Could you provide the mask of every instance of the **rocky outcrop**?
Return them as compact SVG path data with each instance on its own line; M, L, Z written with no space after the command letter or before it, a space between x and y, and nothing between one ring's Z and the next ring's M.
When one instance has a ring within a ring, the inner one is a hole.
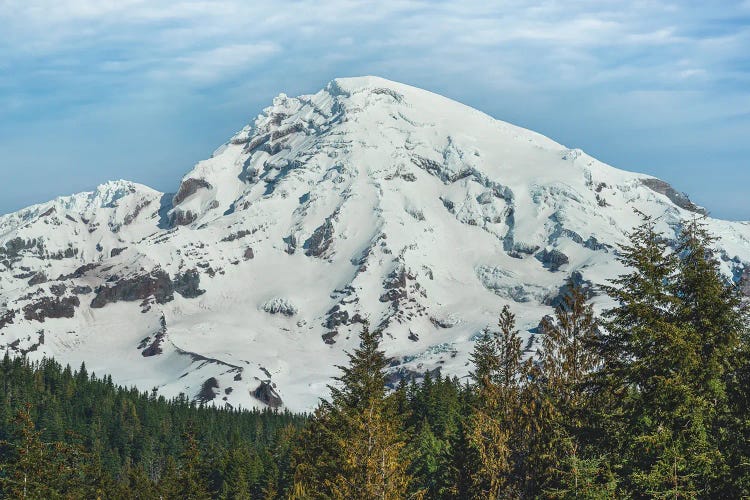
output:
M385 330L394 320L399 323L405 323L416 317L427 315L426 309L417 299L427 297L426 291L417 280L417 276L411 270L407 270L401 263L396 269L389 274L383 282L384 293L379 298L380 302L390 303L390 314L378 324L378 329Z
M63 298L57 297L53 298L49 297L44 297L23 307L25 320L44 322L46 318L73 318L75 314L75 308L80 306L80 301L77 296Z
M333 239L334 230L331 218L327 218L323 224L317 228L315 230L309 238L304 242L303 247L305 250L305 255L312 257L325 257L332 243Z
M83 295L88 294L93 292L93 290L90 286L86 285L81 285L73 287L72 292L73 293L77 295Z
M200 189L209 189L212 187L210 183L203 179L190 178L183 181L173 199L173 205L177 205L194 194Z
M33 286L44 283L48 281L48 279L45 273L43 272L37 272L39 273L35 273L33 277L28 282L29 286Z
M173 300L174 286L168 274L162 270L158 269L147 274L121 279L110 286L101 286L96 289L96 295L91 303L91 308L101 308L108 304L123 301L132 301L143 300L153 297L157 304L163 304Z
M324 325L327 329L332 330L340 326L348 326L357 323L362 324L366 322L359 313L355 313L351 317L348 311L344 309L338 304L327 312L326 319Z
M321 337L325 344L332 345L336 343L336 337L338 337L338 332L336 331L331 331L321 335Z
M72 279L76 279L80 278L84 276L89 272L99 267L99 264L91 263L79 267L72 273L65 275L60 275L57 279L57 281L62 281Z
M161 346L167 333L166 320L163 314L160 320L160 328L154 335L153 340L150 336L143 339L137 348L142 349L141 355L145 357L150 357L163 353Z
M205 293L205 290L200 289L200 274L196 269L192 269L180 274L175 275L173 282L174 291L178 293L185 298L195 298Z
M545 249L536 254L536 258L548 269L551 271L557 271L561 267L569 263L569 258L563 253L556 249L548 250Z
M0 262L4 264L8 267L13 263L19 260L24 254L28 253L35 254L40 256L44 255L45 249L44 243L41 238L27 239L16 237L6 242L4 246L0 246Z
M170 224L173 226L181 226L188 225L192 223L197 219L197 215L191 211L187 210L187 211L176 209L172 213L170 217Z
M113 248L110 252L110 258L115 257L119 255L124 251L127 250L127 247L120 247L118 248Z
M14 319L17 313L16 310L10 310L3 312L0 316L0 331L6 326L14 323Z
M79 255L79 249L72 246L67 246L64 250L60 250L56 252L50 253L48 256L49 259L56 260L71 259Z
M677 191L668 183L656 178L648 178L646 179L641 179L642 184L654 191L665 196L677 206L686 210L704 215L707 215L707 211L701 207L694 204L689 198L687 194Z
M196 400L204 404L209 402L213 400L218 394L217 389L218 391L219 385L218 381L215 377L211 377L204 381L199 392L196 396Z
M278 408L282 406L283 402L281 398L270 381L262 381L260 385L253 391L253 396L260 401L272 408Z
M229 242L237 240L253 234L258 230L242 230L232 233L225 237L220 240L222 242Z

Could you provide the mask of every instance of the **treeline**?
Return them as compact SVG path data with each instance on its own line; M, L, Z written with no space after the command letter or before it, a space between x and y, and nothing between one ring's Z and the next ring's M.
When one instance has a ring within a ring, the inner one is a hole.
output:
M199 408L183 399L171 401L114 386L109 379L100 380L47 361L35 366L18 359L3 359L3 399L0 438L5 439L0 460L0 493L11 498L255 498L315 499L684 498L742 498L750 496L750 337L747 308L737 286L726 280L712 251L713 240L699 221L686 222L678 241L670 242L657 232L655 221L646 217L617 255L628 271L603 288L615 305L597 319L585 293L571 283L554 316L542 320L543 343L532 360L524 351L511 309L503 308L496 327L486 330L475 346L471 376L464 381L428 373L421 381L404 381L394 392L386 389L387 358L380 348L380 332L361 331L359 348L353 351L330 393L312 415Z
M183 397L172 400L114 385L110 377L100 378L88 374L84 365L76 372L49 359L33 364L22 358L11 358L6 355L0 365L0 498L70 499L97 498L261 498L280 489L282 479L290 475L284 470L297 430L306 422L307 416L275 411L241 411L197 406Z

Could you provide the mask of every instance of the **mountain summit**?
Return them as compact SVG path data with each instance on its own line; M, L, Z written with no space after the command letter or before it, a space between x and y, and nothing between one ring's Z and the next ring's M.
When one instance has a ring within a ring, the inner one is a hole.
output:
M52 356L76 366L85 360L89 371L112 374L114 381L171 396L183 393L200 401L246 407L283 405L296 410L311 408L354 345L363 321L383 330L393 378L439 369L447 374L466 375L474 338L483 328L494 325L501 306L510 303L526 333L528 350L536 348L538 319L551 311L568 276L593 289L622 271L613 252L638 220L632 208L658 217L663 231L674 235L683 220L705 212L662 180L609 167L582 152L425 90L374 77L336 79L316 94L291 97L281 94L256 119L184 176L173 196L127 181L108 182L94 191L60 198L0 218L0 347L32 357ZM750 276L750 224L708 218L728 279Z

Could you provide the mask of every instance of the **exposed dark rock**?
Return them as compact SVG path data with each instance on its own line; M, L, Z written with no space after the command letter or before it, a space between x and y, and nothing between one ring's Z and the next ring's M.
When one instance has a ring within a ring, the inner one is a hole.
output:
M174 291L186 298L195 298L205 293L205 290L199 289L200 281L200 275L196 269L192 269L180 274L175 275L173 282Z
M128 225L132 223L136 219L143 209L147 207L151 204L152 200L146 200L137 205L134 211L126 216L123 221L124 225Z
M52 207L50 208L39 216L39 218L44 218L49 216L55 213L56 211L55 207Z
M196 400L204 404L210 402L219 394L215 391L219 388L218 380L214 377L212 377L206 380L205 380L199 392L196 396Z
M93 291L91 287L87 285L82 285L78 286L75 286L72 290L73 293L77 295L83 295L91 293Z
M60 260L73 258L77 256L79 252L79 249L74 247L69 246L64 250L60 250L56 252L48 254L48 258L54 260Z
M333 225L330 217L329 216L322 225L315 229L311 236L304 242L303 247L305 250L305 255L313 257L324 257L332 244L334 231Z
M331 345L336 343L336 342L335 338L339 335L337 331L332 331L324 334L320 337L323 339L324 343Z
M404 323L418 316L422 316L426 315L426 309L422 304L418 302L417 297L427 297L426 291L416 279L416 275L406 269L401 265L390 273L383 283L383 287L386 291L378 298L382 303L390 302L390 307L391 313L382 320L377 326L378 329L385 330L394 320L400 323Z
M96 295L91 304L91 308L103 308L106 304L121 301L132 301L143 300L153 296L158 305L173 301L174 286L167 273L162 270L158 269L147 274L116 280L113 286L101 286L96 289Z
M270 407L273 408L278 408L284 403L274 388L268 381L264 381L253 391L253 396Z
M124 251L128 248L127 247L123 247L121 248L113 248L110 252L110 257L114 257L119 255Z
M382 302L397 302L398 300L406 298L407 294L405 288L394 288L387 291L378 298Z
M649 178L645 179L641 179L642 184L656 192L664 195L677 206L686 210L700 214L707 215L707 211L704 209L694 204L685 193L679 192L666 182L655 178Z
M9 324L13 324L17 311L12 309L0 314L0 331Z
M290 235L290 236L285 237L281 240L288 246L285 250L287 253L291 255L295 253L297 245L297 243L296 239L294 235Z
M245 260L249 260L254 258L254 253L252 248L250 247L249 247L244 251L243 256L243 257Z
M408 339L415 342L419 340L419 336L410 329Z
M233 233L225 237L220 240L222 242L229 242L243 238L256 232L256 230L240 230L240 231Z
M567 237L579 244L591 250L596 251L602 250L607 251L611 246L598 241L596 237L592 236L585 240L577 233L568 229L561 228L550 236L550 244L559 237Z
M200 189L209 189L213 186L203 179L190 178L183 181L180 186L178 191L173 199L173 205L177 205L179 204L190 196L194 194Z
M77 279L82 277L95 268L99 267L99 264L91 263L82 266L76 269L73 273L66 275L60 275L57 279L57 281L62 281L70 279Z
M443 165L431 159L417 155L412 155L411 160L414 165L439 178L446 184L448 184L464 178L472 174L471 169L467 168L459 171L460 172L453 172L445 169Z
M339 305L335 305L332 309L328 311L327 316L326 322L324 324L325 328L332 329L342 324L345 324L349 319L349 315L348 311L341 309Z
M332 330L340 326L348 326L355 323L363 324L365 321L358 312L350 317L349 312L343 309L338 304L328 311L326 321L323 325L330 330Z
M161 345L167 332L166 321L164 316L162 314L160 321L161 325L159 330L155 333L153 341L146 348L145 346L151 338L149 337L143 340L139 346L139 348L144 350L140 353L145 357L149 357L163 353L162 352Z
M52 298L48 297L44 297L37 301L26 305L23 309L24 313L25 320L44 322L46 318L72 318L75 313L75 308L80 305L80 301L77 296L60 298L58 297Z
M29 286L33 286L44 283L48 281L48 279L45 273L43 272L38 272L34 274L34 275L28 282Z
M170 224L173 226L181 226L188 225L192 223L197 219L197 215L192 212L193 211L174 210L171 215L170 220Z
M63 295L64 295L67 290L67 287L63 284L59 283L61 284L54 284L50 285L50 290L55 296L59 297Z
M406 277L407 279L406 271L402 268L394 270L386 279L383 284L386 292L380 296L379 300L382 302L394 302L407 296L406 287Z
M547 268L552 271L557 271L560 267L569 263L568 257L563 253L556 249L550 250L545 249L536 254L536 258Z
M26 250L30 251L40 256L44 255L44 244L42 240L36 238L28 240L17 237L6 242L4 247L0 247L0 256L5 258L6 266L10 262L17 261Z
M451 201L447 199L441 197L440 199L444 206L450 213L455 214L455 204Z

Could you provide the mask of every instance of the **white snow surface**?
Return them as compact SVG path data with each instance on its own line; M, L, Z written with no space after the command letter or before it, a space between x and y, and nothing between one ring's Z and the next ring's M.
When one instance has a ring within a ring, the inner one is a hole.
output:
M311 410L357 341L361 318L382 329L394 377L440 368L444 374L466 376L474 339L483 328L494 326L501 306L510 303L531 353L538 341L535 329L566 279L575 271L596 286L624 271L615 259L615 249L639 220L633 209L658 217L661 229L671 235L695 213L643 184L650 176L619 170L531 131L506 123L439 95L376 77L335 79L315 95L279 96L255 120L186 174L175 196L125 181L110 182L91 192L61 198L0 217L0 345L13 354L26 354L34 360L48 355L77 367L82 361L98 375L111 374L115 382L163 394L196 396L205 380L215 377L220 387L212 404L249 408L265 405L255 394L262 381L271 384L291 410ZM707 219L728 277L737 280L750 269L750 223ZM103 290L159 273L174 281L190 271L201 280L192 294L177 291L161 301L150 287L95 305ZM36 314L45 298L53 308L67 302L67 313ZM539 253L560 251L568 260L545 266ZM601 294L594 299L598 308L608 305Z

